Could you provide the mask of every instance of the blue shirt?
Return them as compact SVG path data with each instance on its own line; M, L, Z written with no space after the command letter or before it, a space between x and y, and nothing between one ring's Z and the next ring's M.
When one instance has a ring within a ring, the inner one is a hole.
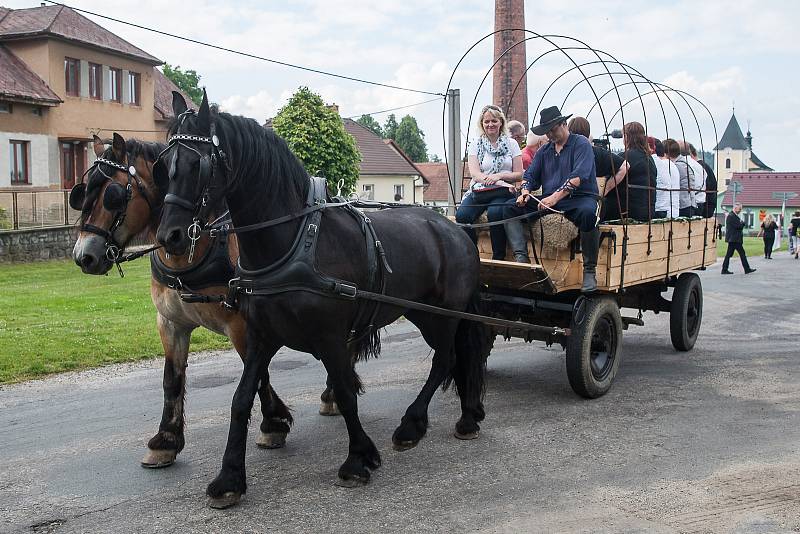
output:
M580 177L580 184L577 189L582 192L598 194L594 153L592 146L588 139L582 135L570 134L560 153L556 154L554 142L549 142L537 151L531 164L524 174L525 189L532 191L542 187L543 196L550 196L568 180L574 177Z

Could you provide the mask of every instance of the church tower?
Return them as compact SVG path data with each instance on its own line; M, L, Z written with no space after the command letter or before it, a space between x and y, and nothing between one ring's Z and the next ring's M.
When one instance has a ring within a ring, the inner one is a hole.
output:
M526 39L526 34L521 29L525 28L524 5L523 0L495 0L495 31L514 28L519 31L500 31L494 35L494 61L503 56L493 68L493 103L502 108L509 120L518 120L529 128L527 87L525 43L520 44L504 55L503 52Z
M752 151L752 136L748 128L747 137L744 136L734 113L733 114L719 142L715 148L716 173L720 191L724 190L729 183L734 172L773 171L760 160Z

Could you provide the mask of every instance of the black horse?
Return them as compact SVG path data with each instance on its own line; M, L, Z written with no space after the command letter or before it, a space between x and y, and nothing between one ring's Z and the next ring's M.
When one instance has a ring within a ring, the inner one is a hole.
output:
M416 325L434 352L430 374L420 393L406 411L392 438L396 450L414 447L427 431L429 403L437 387L454 382L463 410L454 434L461 439L476 438L484 415L482 400L486 359L492 339L485 325L390 304L381 305L314 288L299 283L238 296L248 323L246 364L232 403L231 422L221 472L206 490L212 507L225 507L236 503L246 490L245 453L248 420L259 384L269 380L268 363L282 345L313 354L322 361L332 381L338 406L345 420L349 436L349 455L338 471L340 484L350 486L367 483L372 470L381 465L379 452L362 427L356 406L361 383L352 365L354 330L369 341L354 350L363 357L380 351L376 331L403 315ZM258 270L273 272L297 267L286 256L314 234L314 271L359 288L373 288L375 257L364 235L370 235L347 209L331 207L323 210L320 225L309 224L307 216L293 216L309 206L310 177L280 137L251 119L210 110L205 94L198 113L190 112L180 94L173 93L174 121L170 129L169 148L161 155L169 169L170 186L156 239L171 253L182 254L190 247L207 209L225 198L236 228L283 218L280 224L238 234L240 248L239 275L258 279ZM369 214L391 270L384 273L386 295L459 311L477 312L479 307L479 259L474 245L460 228L432 210L411 207Z

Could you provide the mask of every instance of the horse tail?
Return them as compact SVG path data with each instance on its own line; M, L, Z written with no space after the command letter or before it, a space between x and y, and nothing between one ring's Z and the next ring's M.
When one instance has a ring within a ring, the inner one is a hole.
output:
M483 323L467 320L461 320L457 328L454 346L455 360L452 376L448 377L443 387L447 388L452 381L454 383L457 394L463 398L472 397L474 401L481 403L485 393L485 382L486 362L494 341L494 336L491 327ZM479 291L475 290L465 312L476 314L482 314L482 308Z

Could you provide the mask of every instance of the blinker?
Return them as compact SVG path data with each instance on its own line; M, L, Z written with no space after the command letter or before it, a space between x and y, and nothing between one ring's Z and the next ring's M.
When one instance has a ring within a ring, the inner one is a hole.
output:
M106 189L103 198L103 206L106 210L114 212L117 211L121 211L125 208L128 198L128 192L125 187L118 183L110 183Z
M211 164L209 156L201 156L199 163L199 179L204 186L210 177L211 171Z
M72 209L79 211L82 209L85 198L86 190L86 183L77 183L71 190L69 196L69 204Z

